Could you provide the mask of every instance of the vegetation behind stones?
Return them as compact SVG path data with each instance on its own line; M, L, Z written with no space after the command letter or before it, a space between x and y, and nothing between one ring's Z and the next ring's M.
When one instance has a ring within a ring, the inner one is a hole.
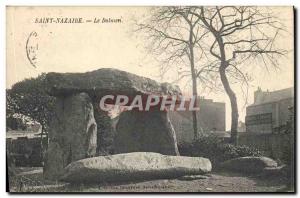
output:
M224 140L214 136L210 136L206 137L203 136L201 137L191 143L187 143L179 144L178 146L180 154L185 156L200 157L204 157L210 159L214 168L218 167L219 164L227 160L240 157L251 156L255 156L257 157L262 155L260 151L258 149L249 147L244 145L240 145L236 146L232 144L227 143Z

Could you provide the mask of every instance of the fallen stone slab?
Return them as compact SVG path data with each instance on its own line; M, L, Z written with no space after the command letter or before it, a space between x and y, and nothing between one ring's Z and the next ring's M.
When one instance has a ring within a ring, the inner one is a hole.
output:
M115 69L107 68L104 68L93 71L84 73L57 73L51 72L46 75L46 79L48 87L48 91L51 95L58 96L63 95L67 95L84 92L89 94L90 96L95 95L99 97L106 95L124 95L133 97L140 94L141 95L157 94L162 96L163 95L180 95L181 92L178 86L174 86L168 83L159 83L149 78L143 77L127 72Z
M183 176L177 179L180 180L185 181L189 181L203 179L208 179L209 177L205 175L187 175Z
M164 179L176 178L187 175L198 175L210 172L212 168L210 160L205 158L197 157L170 156L149 152L133 152L135 153L130 153L96 157L79 160L70 164L65 168L64 173L60 180L71 183L94 183L111 182L132 181L141 180Z
M283 165L282 166L274 167L268 167L263 170L262 176L269 177L269 176L284 177L288 177L288 173L287 166Z
M241 158L237 158L230 160L226 161L220 165L220 168L223 169L227 170L232 171L243 173L247 173L254 174L262 173L266 168L277 167L277 162L270 158L266 157L239 157Z

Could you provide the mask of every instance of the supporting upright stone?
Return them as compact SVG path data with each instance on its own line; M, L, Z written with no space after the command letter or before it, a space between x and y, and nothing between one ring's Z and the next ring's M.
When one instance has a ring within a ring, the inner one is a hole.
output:
M97 125L97 156L100 155L114 154L113 153L113 142L114 134L112 125L112 121L110 117L108 116L108 112L106 112L102 110L99 108L99 104L97 102L95 103L94 104L94 115Z
M169 119L168 113L154 109L146 112L135 110L122 112L120 115L119 120L117 124L116 129L117 130L114 145L115 153L143 152L155 152L167 155L179 155L176 138L175 132L173 127Z
M92 103L90 98L85 92L64 97L58 97L55 111L55 115L50 126L49 137L49 147L45 157L44 175L46 179L56 180L62 174L63 168L72 162L89 157L95 156L97 144L97 125L94 118L94 112Z

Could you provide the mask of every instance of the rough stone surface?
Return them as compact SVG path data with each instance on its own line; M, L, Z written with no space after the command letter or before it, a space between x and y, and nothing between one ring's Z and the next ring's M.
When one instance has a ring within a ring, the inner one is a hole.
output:
M97 156L99 155L103 155L112 154L113 152L113 148L114 130L112 125L112 121L107 112L103 111L100 110L97 103L95 103L94 106L94 117L96 121L97 125Z
M48 90L51 95L65 95L75 93L85 92L91 95L95 94L99 97L109 94L121 94L129 96L134 96L138 94L144 94L175 95L181 94L180 90L178 86L174 86L168 83L159 83L153 80L123 71L115 69L107 68L97 70L93 71L84 73L48 73L46 78L47 80L47 84L49 85Z
M277 162L267 157L242 157L238 158L226 161L227 162L222 163L220 167L227 170L239 172L244 173L254 173L254 174L263 172L265 168L277 167Z
M283 165L282 166L274 167L268 167L264 168L262 175L267 177L270 176L275 177L273 176L282 177L286 177L287 179L288 175L287 173L288 169L287 171L287 166Z
M48 179L56 179L62 172L62 168L66 166L70 163L88 157L95 156L97 144L97 125L94 118L94 110L89 96L85 93L78 94L65 97L58 98L55 110L55 115L50 125L49 138L49 148L46 154L46 157L44 171L44 176Z
M59 176L63 174L63 169L66 164L64 162L64 158L63 151L58 142L50 142L48 147L44 163L43 173L45 178L48 179L52 180L56 180Z
M185 175L187 176L183 176L177 179L180 179L178 180L189 181L202 179L206 179L210 177L203 175Z
M169 119L167 112L157 111L159 110L154 110L146 112L143 112L136 110L122 112L119 116L119 120L116 127L116 136L114 142L114 149L115 153L142 152L154 152L163 154L168 155L179 155L177 146L176 135L173 127Z
M102 156L80 160L70 164L65 168L65 172L61 179L61 180L72 183L90 183L113 182L143 180L147 180L169 178L176 178L185 175L195 175L204 174L211 171L211 164L209 160L205 158L197 157L169 156L163 155L156 153L139 152L135 153L120 154L107 156Z

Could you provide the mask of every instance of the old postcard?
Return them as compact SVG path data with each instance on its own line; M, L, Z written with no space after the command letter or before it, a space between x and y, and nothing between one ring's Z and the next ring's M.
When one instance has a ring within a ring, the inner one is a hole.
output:
M269 6L193 6L113 7L89 6L6 6L6 148L8 191L21 193L38 192L84 193L89 192L261 192L295 192L295 155L294 62L294 8L290 6L273 7Z

